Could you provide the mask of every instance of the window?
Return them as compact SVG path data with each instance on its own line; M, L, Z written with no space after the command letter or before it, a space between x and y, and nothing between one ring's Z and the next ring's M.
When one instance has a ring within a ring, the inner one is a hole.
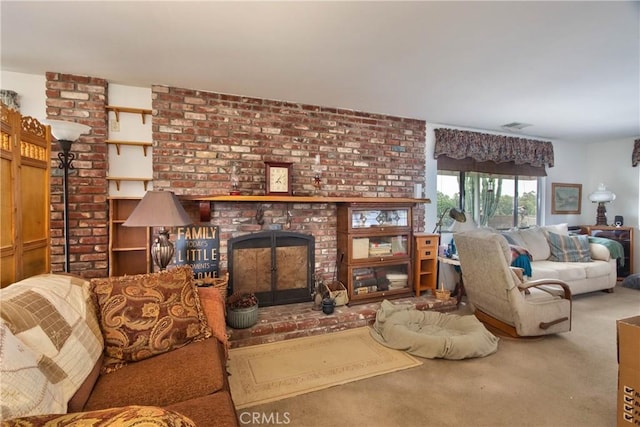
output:
M460 172L444 171L439 171L437 179L437 208L438 220L448 210L452 208L460 208ZM442 218L442 230L449 230L453 224L454 220L447 215Z
M538 224L538 177L533 177L510 175L501 175L472 172L443 171L438 172L437 191L437 206L438 218L450 208L455 207L463 208L468 218L473 219L476 224L497 229L507 229L515 226L520 227L526 227ZM446 215L443 218L443 230L450 229L453 220ZM462 193L464 198L459 199Z

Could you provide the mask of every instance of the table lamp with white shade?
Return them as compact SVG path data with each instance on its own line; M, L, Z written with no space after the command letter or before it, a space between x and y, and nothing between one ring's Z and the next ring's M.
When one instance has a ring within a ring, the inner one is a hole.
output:
M598 189L589 195L589 200L594 203L598 203L596 221L596 225L607 225L606 210L605 204L610 203L616 199L616 195L609 190L607 190L605 185L602 183L598 185Z

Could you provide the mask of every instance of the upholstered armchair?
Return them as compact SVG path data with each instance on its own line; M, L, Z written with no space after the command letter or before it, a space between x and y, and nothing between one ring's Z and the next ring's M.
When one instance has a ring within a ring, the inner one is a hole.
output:
M502 235L484 230L477 230L454 234L459 256L463 281L468 300L472 307L477 318L486 324L515 337L537 336L565 332L571 329L572 303L570 290L565 282L555 279L546 279L524 282L511 265L511 251L507 241Z

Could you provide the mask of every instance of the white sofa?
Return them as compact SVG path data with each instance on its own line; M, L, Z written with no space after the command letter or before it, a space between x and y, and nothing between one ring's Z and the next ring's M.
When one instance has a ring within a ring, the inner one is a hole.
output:
M509 243L524 247L532 255L531 267L532 273L530 279L532 280L553 278L565 281L569 286L573 295L602 290L613 291L617 281L616 259L611 258L609 250L603 245L596 243L589 243L589 262L564 262L554 261L553 253L558 253L557 236L555 242L555 247L550 242L548 233L553 233L562 236L569 236L567 224L546 226L537 226L525 229L516 229L508 231L500 232L506 238ZM582 242L589 236L581 236Z

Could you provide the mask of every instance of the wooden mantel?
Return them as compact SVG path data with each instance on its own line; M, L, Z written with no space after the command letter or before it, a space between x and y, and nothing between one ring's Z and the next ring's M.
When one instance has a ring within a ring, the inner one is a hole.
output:
M208 202L251 202L274 203L382 203L386 204L391 203L431 203L430 199L426 198L388 197L333 197L311 196L276 196L254 195L220 195L216 196L179 196L180 199L185 200Z
M180 199L186 201L197 201L200 205L200 221L205 222L209 222L211 218L211 202L247 202L270 203L367 203L390 204L403 203L401 204L413 203L417 204L426 203L431 203L430 199L426 198L390 197L333 197L311 196L276 196L254 195L221 195L217 196L179 196Z

